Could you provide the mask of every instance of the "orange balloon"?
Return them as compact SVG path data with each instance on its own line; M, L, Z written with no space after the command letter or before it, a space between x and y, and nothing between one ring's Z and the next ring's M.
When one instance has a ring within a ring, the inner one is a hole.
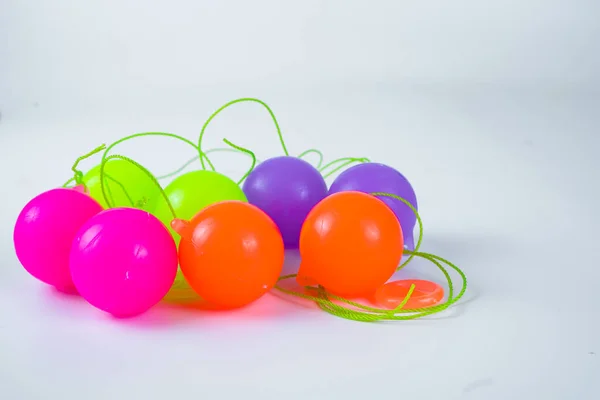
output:
M284 246L282 237L275 223L260 209L250 204L239 201L223 201L204 208L188 222L178 219L172 221L171 226L182 238L179 249L180 267L185 278L194 291L207 302L222 308L235 308L244 306L258 299L274 287L282 270L284 261Z
M299 248L302 259L297 278L298 283L305 286L319 284L334 294L345 297L370 296L393 275L402 257L404 242L400 223L390 208L381 200L369 194L353 191L344 191L328 196L314 207L306 218L301 231Z

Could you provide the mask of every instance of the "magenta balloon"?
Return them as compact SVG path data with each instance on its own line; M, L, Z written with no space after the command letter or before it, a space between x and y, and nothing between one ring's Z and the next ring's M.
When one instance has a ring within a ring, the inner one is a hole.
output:
M14 244L17 257L25 269L34 277L47 284L55 286L60 291L71 293L75 291L69 268L69 255L72 243L78 231L85 222L103 210L102 206L88 195L74 189L61 188L50 190L40 194L27 203L18 216L15 226L13 236Z
M288 156L282 156L269 159L261 163L252 171L243 184L243 190L249 202L258 207L271 217L277 225L281 233L287 248L294 248L298 246L300 231L303 223L310 210L327 195L327 186L320 172L309 163L299 158Z
M393 194L407 200L417 210L417 202L416 195L410 183L400 172L386 165L377 163L365 163L356 165L346 170L338 176L332 184L329 190L329 195L341 191L359 191L367 193L380 192ZM405 204L396 199L384 196L377 196L390 207L400 222L403 232L405 246L409 249L414 249L414 235L413 233L416 221L416 217L413 211Z
M156 217L142 210L130 208L117 208L104 211L86 222L75 238L70 256L70 267L73 281L78 291L90 304L117 317L129 317L143 313L162 300L172 286L176 276L178 261L175 242L168 230Z

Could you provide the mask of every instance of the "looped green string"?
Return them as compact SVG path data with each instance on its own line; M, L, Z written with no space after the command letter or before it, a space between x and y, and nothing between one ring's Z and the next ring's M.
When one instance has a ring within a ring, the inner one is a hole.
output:
M110 207L114 207L113 198L110 187L106 187L104 179L104 175L115 183L120 186L129 201L131 206L135 206L125 187L119 182L105 173L104 168L109 153L113 148L119 144L132 139L142 137L157 136L173 138L187 144L193 148L195 152L198 152L198 156L200 159L205 158L213 171L215 170L214 166L208 157L191 141L179 135L165 132L144 132L142 133L138 133L127 136L116 141L106 148L102 156L100 171L100 177L102 193L106 203ZM156 179L153 175L152 179Z
M111 155L104 159L103 160L100 169L100 177L102 192L106 199L106 195L103 177L103 171L106 163L113 159L119 159L131 163L139 169L150 178L151 181L156 185L165 201L166 201L173 218L177 218L175 211L169 199L164 190L159 183L152 173L140 164L133 160L127 157L120 155ZM130 202L132 200L129 198Z
M307 150L306 150L296 157L303 159L302 158L305 156L312 153L317 154L319 157L319 161L315 168L320 169L323 161L323 153L317 149L309 149Z
M176 170L167 174L163 175L157 177L158 180L163 180L174 176L178 174L194 162L199 159L199 156L195 156L190 159L184 164ZM207 150L203 153L207 156L212 153L223 152L235 152L237 153L242 152L246 154L251 155L250 154L238 149L234 148L215 148ZM316 149L310 149L303 152L296 157L303 158L310 153L314 153L319 155L319 163L315 166L318 170L322 164L323 158L322 152ZM255 164L259 164L262 162L257 157L255 160ZM208 157L205 158L208 160Z
M104 144L97 147L91 151L77 158L73 165L72 164L71 170L75 176L64 183L62 187L67 187L70 183L74 182L78 185L83 185L83 178L84 174L79 170L77 168L80 162L98 153L106 148Z
M467 282L466 275L456 265L441 257L419 251L423 236L423 225L419 213L407 200L393 194L378 192L370 193L375 196L384 196L391 197L408 205L415 214L419 227L419 237L414 251L404 250L410 257L396 269L399 270L405 267L415 257L423 258L433 263L442 273L446 279L448 286L448 297L445 303L425 308L407 309L403 308L410 298L415 288L413 283L402 302L393 310L371 307L328 293L324 287L307 287L317 294L313 296L286 289L276 284L275 289L283 293L313 301L323 310L335 316L357 321L370 322L385 320L407 320L419 318L437 313L445 310L462 298L467 288ZM447 270L442 263L454 270L460 277L462 281L462 287L458 295L454 296L454 284ZM291 274L280 277L279 281L294 278L298 274ZM345 307L334 303L331 299L344 303L354 308Z
M363 163L370 162L369 158L363 157L358 158L352 157L344 157L332 161L327 164L318 170L322 173L325 170L333 165L341 163L341 164L323 176L324 180L330 176L341 169L353 163Z
M62 188L66 188L70 187L69 185L77 180L76 179L75 177L72 177L61 186Z
M76 169L79 162L97 153L105 148L105 145L102 145L90 152L78 158L72 168L73 173L74 171L74 176L62 185L63 189L67 187L74 181L77 185L82 185L86 187L83 181L84 174L80 171ZM113 178L106 174L106 177L121 187L121 188L132 205L134 204L131 198L122 184ZM107 200L107 204L111 205L112 199L112 193L110 193L110 188L108 188L108 196L110 199L110 203L105 195L105 200Z
M210 160L202 150L197 147L193 142L186 138L176 134L164 132L144 132L130 135L118 140L110 145L105 151L103 155L103 159L107 156L110 150L117 145L128 140L135 138L149 136L160 136L173 138L183 142L191 146L198 154L198 158L206 160L213 171L215 170L214 166Z
M199 156L195 156L190 159L184 164L176 170L167 174L163 175L157 177L158 180L161 180L169 178L178 174L194 162L199 159ZM231 152L240 153L240 152L245 154L250 155L244 151L236 148L214 148L208 150L204 152L205 156L208 156L208 154L220 152ZM259 164L261 161L255 157L255 164ZM205 158L208 160L208 157Z
M290 155L286 147L281 131L280 127L274 114L270 107L264 102L258 99L254 98L241 98L229 102L222 106L213 113L207 120L204 124L201 130L198 142L198 148L201 154L202 154L201 146L204 133L207 127L212 120L221 112L228 107L237 103L244 102L255 102L261 105L266 108L270 115L276 127L279 139L285 154L286 155ZM205 169L204 161L201 157L200 159L203 169Z
M237 150L245 153L250 155L252 159L252 163L250 168L242 177L237 183L239 185L242 183L253 170L256 164L256 159L255 154L251 151L245 148L243 148L230 142L229 140L225 139L223 139L224 142L231 147Z
M358 320L397 319L413 319L432 314L445 310L460 299L466 290L467 283L465 274L453 264L446 260L432 254L424 253L419 253L407 251L407 252L428 260L438 267L444 275L448 284L448 298L446 302L436 306L425 308L398 310L388 310L371 307L355 302L327 293L323 287L318 288L318 295L321 300L318 305L326 311L336 315L340 313L346 315L343 317ZM458 295L454 298L454 286L451 278L447 270L443 267L439 261L443 262L452 268L460 275L463 284L461 290ZM378 315L388 314L386 318L374 317L370 315L365 316L363 312L359 312L359 315L351 314L358 311L335 305L328 297L328 295L337 300L344 303L367 312L367 314L374 313ZM410 290L404 300L408 301L409 296L412 292ZM414 314L408 315L398 316L394 314Z

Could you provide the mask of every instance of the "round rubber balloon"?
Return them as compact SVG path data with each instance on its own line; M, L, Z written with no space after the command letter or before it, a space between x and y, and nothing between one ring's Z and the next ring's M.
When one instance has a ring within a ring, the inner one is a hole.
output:
M339 175L332 184L329 190L329 194L337 193L343 191L358 191L367 193L382 192L396 195L408 201L417 210L417 202L415 193L411 185L405 177L398 171L386 165L377 163L364 163L352 167L346 170ZM404 203L394 198L383 196L378 197L390 207L400 222L403 232L405 245L410 249L414 249L414 239L413 232L416 221L416 217L413 211Z
M217 172L206 170L197 170L182 175L173 180L165 189L165 193L169 199L177 217L185 220L189 220L201 210L207 206L220 201L231 200L247 201L246 197L238 184L226 176ZM167 226L177 242L181 239L172 229L170 224L173 216L165 200L159 202L154 214Z
M225 201L209 206L199 213L190 221L174 220L172 225L182 236L179 251L180 266L187 281L197 294L209 303L222 308L235 308L244 306L260 298L275 285L282 270L284 259L284 244L278 229L275 224L266 214L256 207L247 203L236 201Z
M327 186L320 172L309 163L297 157L283 156L269 159L258 165L249 175L244 183L243 188L249 202L257 206L270 216L276 223L282 235L286 247L295 249L298 245L300 232L303 223L310 210L327 195Z
M320 284L332 293L345 297L370 296L392 276L400 262L403 252L403 242L402 231L398 220L388 206L376 197L361 192L349 191L330 195L314 207L303 225L300 237L300 253L302 260L297 278L298 283L306 286Z
M106 202L102 189L100 177L100 172L101 165L97 165L84 175L83 182L87 188L91 197L97 200L104 208L115 207L130 207L137 208L152 212L156 206L157 202L161 195L160 189L146 173L132 163L121 159L111 159L106 162L104 168L104 184L105 192L111 204Z
M174 281L178 263L175 243L165 226L156 218L147 212L131 208L116 208L101 212L89 220L82 226L73 242L70 254L70 268L73 281L79 293L91 304L99 309L118 317L129 317L143 313L159 302L166 295Z
M69 254L72 242L81 226L92 217L102 211L101 205L81 190L61 188L47 191L35 197L23 208L16 221L13 238L17 257L25 269L34 277L47 284L55 286L58 290L71 293L75 291L69 268Z

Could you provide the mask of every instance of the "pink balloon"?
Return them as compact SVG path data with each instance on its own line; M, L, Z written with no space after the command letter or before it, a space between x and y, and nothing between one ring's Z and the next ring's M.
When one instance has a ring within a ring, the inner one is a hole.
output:
M117 317L129 317L143 313L162 300L171 288L176 276L178 264L177 249L173 238L165 226L155 217L149 213L138 209L128 208L116 208L104 211L87 221L79 231L73 243L70 256L70 268L74 284L79 292L90 304Z
M13 237L16 254L23 267L34 277L47 284L55 286L59 290L65 292L74 292L75 288L72 281L69 266L69 254L73 240L81 226L92 217L102 211L102 206L92 198L79 190L60 188L47 191L35 197L23 208L16 221Z

